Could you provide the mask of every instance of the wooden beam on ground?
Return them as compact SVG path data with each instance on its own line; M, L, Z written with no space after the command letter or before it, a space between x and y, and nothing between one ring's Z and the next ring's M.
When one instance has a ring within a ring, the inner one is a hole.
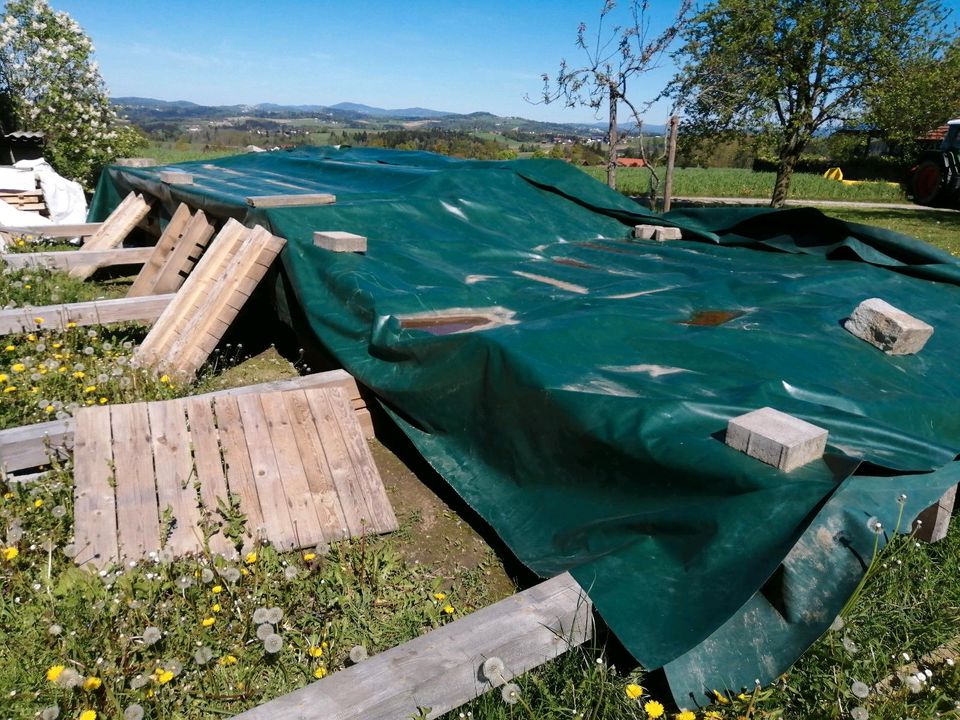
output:
M296 718L322 718L326 720L392 720L415 717L436 718L505 682L589 640L593 634L592 608L588 597L568 572L554 578L306 686L236 716L234 720L292 720ZM505 666L502 676L492 683L483 677L481 666L490 657L500 658Z
M140 322L153 323L160 315L173 298L175 294L166 294L139 298L129 298L111 299L57 305L17 308L6 310L0 310L0 335L37 331L41 325L44 330L64 329L68 323L74 323L79 326L108 324L122 322ZM37 323L36 318L42 318L43 323Z
M66 238L92 236L101 228L102 223L85 223L81 224L46 225L28 226L0 226L0 233L16 236L33 236L39 238Z
M297 194L262 196L253 196L246 199L248 205L257 208L284 207L333 204L337 201L335 195L324 193L318 193L314 194Z
M49 462L51 453L63 460L73 448L74 420L66 419L0 430L0 465L9 473L45 465ZM197 396L202 397L234 396L250 393L257 393L321 387L340 387L349 398L366 437L373 437L372 421L355 379L344 370L334 370L283 380L221 390Z
M150 210L153 201L136 192L131 192L110 215L101 226L85 243L81 248L80 252L111 249L119 246L128 235L147 214ZM96 270L96 266L77 266L70 270L70 276L80 279L85 279Z
M39 268L66 271L80 265L92 265L99 269L107 266L130 265L140 265L147 261L153 251L149 246L142 248L120 248L108 250L97 250L84 252L72 251L3 254L0 259L6 266L12 269Z
M939 501L920 513L914 522L915 537L919 540L932 543L937 542L945 538L947 534L956 502L958 486L953 486L945 492Z

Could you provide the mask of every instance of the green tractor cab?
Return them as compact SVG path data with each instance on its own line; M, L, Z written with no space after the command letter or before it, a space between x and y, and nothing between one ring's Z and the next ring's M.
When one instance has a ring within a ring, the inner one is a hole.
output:
M960 118L948 122L948 130L939 149L926 151L912 173L910 185L914 201L924 205L947 205L960 207Z

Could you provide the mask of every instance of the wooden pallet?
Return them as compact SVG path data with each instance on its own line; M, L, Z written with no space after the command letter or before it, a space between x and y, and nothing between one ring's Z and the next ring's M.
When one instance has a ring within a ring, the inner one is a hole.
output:
M285 550L306 547L343 538L397 530L397 522L348 396L341 387L331 386L281 392L202 396L166 401L83 408L75 416L75 544L80 548L76 563L104 567L123 560L140 559L164 546L178 556L209 551L233 558L240 544L250 547L263 540ZM224 533L231 506L246 517L246 537L229 539Z
M125 298L101 300L46 306L24 307L5 310L0 310L0 336L8 334L32 332L41 327L45 330L63 330L71 323L78 326L101 325L123 322L138 322L151 323L157 319L174 298L173 293L139 298ZM37 319L41 319L43 323L37 323Z
M78 252L112 249L120 245L127 236L147 215L151 207L152 199L146 199L143 195L131 192L110 215L89 239L84 244ZM75 266L69 273L73 278L86 279L98 268L95 264Z
M128 297L174 292L178 290L198 261L214 234L214 226L200 209L193 213L186 204L181 204L172 217L160 237L149 259L144 265L128 292Z
M216 346L285 243L284 239L274 236L260 226L250 229L231 219L224 226L135 353L134 360L137 364L183 378L192 378Z
M154 248L120 248L109 250L94 250L85 252L69 251L14 253L0 255L0 262L12 269L40 268L64 271L83 264L92 264L98 268L123 265L141 265L151 257Z
M42 191L38 189L34 191L16 191L6 190L0 191L0 200L8 204L21 211L33 211L45 215L48 209Z

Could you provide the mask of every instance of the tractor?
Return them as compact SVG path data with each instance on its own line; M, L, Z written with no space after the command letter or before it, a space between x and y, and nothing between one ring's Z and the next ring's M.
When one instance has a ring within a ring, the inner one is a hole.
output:
M926 205L943 205L960 207L960 118L949 121L947 133L938 149L925 151L921 157L911 176L910 185L915 203Z

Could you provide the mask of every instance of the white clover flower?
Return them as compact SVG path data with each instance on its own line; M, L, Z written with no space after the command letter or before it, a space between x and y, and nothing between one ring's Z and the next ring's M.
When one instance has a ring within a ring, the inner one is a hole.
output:
M276 654L281 650L283 643L282 637L279 635L274 633L267 636L263 641L264 650L270 654Z

